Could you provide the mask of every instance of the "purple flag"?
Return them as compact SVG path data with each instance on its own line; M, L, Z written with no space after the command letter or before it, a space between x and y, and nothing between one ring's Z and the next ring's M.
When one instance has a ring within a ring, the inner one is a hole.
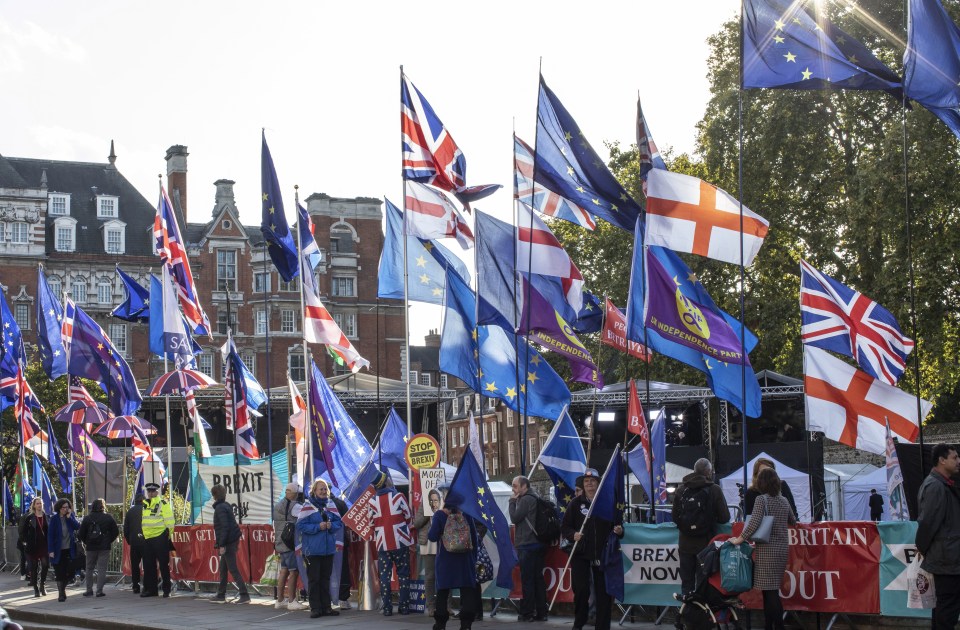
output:
M67 434L68 442L73 452L82 457L85 455L87 459L96 462L102 463L107 460L104 454L86 431L83 424L70 424Z
M743 364L744 360L739 337L723 317L710 305L703 304L695 300L695 292L686 290L690 283L688 278L671 277L658 259L648 250L646 254L646 273L647 277L646 298L644 305L644 321L647 328L654 331L664 338L699 351L708 357L723 363Z

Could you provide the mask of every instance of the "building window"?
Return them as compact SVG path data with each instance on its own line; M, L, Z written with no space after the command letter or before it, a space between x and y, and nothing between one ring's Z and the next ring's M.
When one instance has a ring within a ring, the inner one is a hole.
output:
M529 450L527 460L531 462L536 460L538 452L538 441L536 437L533 437L528 439L529 446Z
M507 448L508 467L513 469L516 465L516 445L515 441L510 440L512 441L508 441Z
M288 368L291 379L295 382L305 382L306 378L306 372L303 351L299 346L294 346L288 356Z
M353 233L349 227L343 227L346 224L341 223L340 225L331 229L330 236L330 251L338 253L354 253L356 248Z
M203 352L197 356L198 366L198 370L211 378L215 378L214 371L214 357L212 353L208 352Z
M290 282L286 282L281 278L279 282L279 290L282 292L299 292L299 277L293 278Z
M256 357L255 353L251 350L244 350L241 354L241 359L245 365L252 374L256 375L255 366L256 361Z
M490 423L490 439L491 443L498 443L498 428L496 423Z
M81 303L85 303L87 298L87 284L85 279L81 278L73 278L71 285L71 295L74 302Z
M514 427L514 420L513 411L508 408L505 413L506 413L506 427Z
M232 228L232 222L226 219L222 221L221 226L223 230L231 230Z
M99 195L97 198L97 217L101 219L106 218L118 218L118 198L114 196Z
M14 319L21 330L26 330L30 329L30 313L29 304L23 303L16 303L14 307Z
M493 398L489 398L488 401L488 410L495 410L497 405L497 399Z
M113 288L111 283L102 281L97 284L97 299L100 304L112 304L113 300Z
M269 293L271 290L271 279L272 273L268 272L254 272L254 293Z
M494 454L492 458L492 465L491 474L495 476L499 474L499 455Z
M341 330L348 338L356 338L356 314L352 313L333 313L333 317L335 322Z
M24 222L14 222L11 227L11 242L15 244L26 244L29 242L28 231L28 225Z
M75 248L75 225L65 223L56 226L55 249L61 252L72 252Z
M70 194L49 194L49 214L52 216L69 216L70 212Z
M419 384L426 386L431 386L431 374L427 373L421 373Z
M105 252L111 254L123 254L125 251L125 231L123 227L113 226L105 228Z
M416 370L410 370L408 376L409 381L411 384L415 384L419 382L418 373Z
M331 292L333 296L346 297L355 297L355 278L351 277L333 277L331 282L332 286Z
M441 388L443 389L447 389L448 387L448 375L446 374L440 374L439 379L439 383Z
M488 423L482 422L480 425L481 443L486 444L488 440Z
M460 426L458 429L459 433L459 441L461 445L466 445L465 436L464 426Z
M451 429L451 447L453 448L457 447L457 442L456 438L457 434L457 430L456 427L455 427Z
M474 396L474 400L473 407L475 411L479 413L481 410L481 398L480 394L475 394Z
M265 335L267 331L267 312L264 310L256 310L255 313L255 335Z
M110 323L108 329L108 335L115 348L120 354L125 356L127 353L127 325L120 323Z
M59 276L49 276L47 279L48 285L56 300L60 301L62 297L62 282Z
M459 414L459 398L455 397L452 402L452 415L455 416Z
M217 316L217 325L219 334L226 335L229 327L233 332L237 332L236 319L236 313L230 312L229 324L228 322L226 309L218 309Z
M289 309L281 309L281 332L286 333L292 333L297 332L297 324L296 311Z
M217 249L217 291L230 291L232 292L237 290L237 250Z

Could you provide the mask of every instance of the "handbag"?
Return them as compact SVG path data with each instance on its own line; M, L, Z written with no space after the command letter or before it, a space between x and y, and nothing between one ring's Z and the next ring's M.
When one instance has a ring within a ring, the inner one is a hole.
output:
M491 581L494 577L494 572L492 560L482 541L478 548L478 553L476 565L476 571L477 583L480 584Z
M764 496L763 509L764 514L760 524L754 533L750 537L751 541L761 543L769 543L772 533L772 529L774 522L774 516L766 514L767 500Z

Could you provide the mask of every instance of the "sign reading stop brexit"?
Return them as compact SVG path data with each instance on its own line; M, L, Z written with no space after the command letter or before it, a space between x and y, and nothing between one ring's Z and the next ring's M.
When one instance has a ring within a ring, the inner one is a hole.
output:
M440 449L439 444L435 438L428 434L421 433L415 435L407 441L405 452L405 458L407 463L412 469L417 470L424 468L433 468L439 466L440 454Z

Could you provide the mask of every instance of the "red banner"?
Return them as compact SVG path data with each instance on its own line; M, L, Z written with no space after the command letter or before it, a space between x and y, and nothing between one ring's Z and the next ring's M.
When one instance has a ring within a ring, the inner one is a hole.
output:
M652 352L642 344L626 339L626 322L624 314L607 297L606 302L606 312L601 337L601 342L637 358L649 362L652 358Z
M369 541L373 539L373 526L369 511L369 501L375 494L374 486L370 485L364 492L345 515L342 520L347 527L354 532L363 540Z
M806 523L789 529L790 555L780 591L785 609L813 612L876 614L880 612L879 589L880 536L874 522L852 522ZM740 596L748 608L762 609L762 599L759 591L754 590ZM744 523L735 523L733 529L738 536Z
M571 582L571 570L563 571L570 555L560 550L559 546L552 546L547 548L545 557L543 573L546 587L547 601L551 600L559 584L559 590L556 601L562 603L573 602L573 594ZM514 587L510 594L511 599L523 599L522 585L519 566L513 570Z

